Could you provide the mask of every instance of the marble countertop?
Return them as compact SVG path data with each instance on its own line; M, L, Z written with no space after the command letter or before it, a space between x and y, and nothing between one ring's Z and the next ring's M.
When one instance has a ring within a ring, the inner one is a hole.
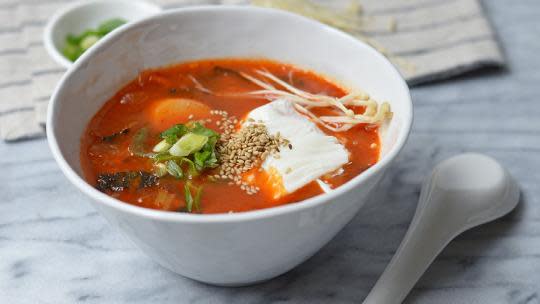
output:
M451 243L436 260L407 299L405 303L540 303L540 102L538 97L540 85L540 2L533 0L512 1L494 0L485 2L486 10L495 26L509 62L509 69L485 71L450 81L417 87L412 90L415 108L415 124L408 143L376 192L374 198L337 237L312 258L289 273L268 282L251 287L227 288L207 286L173 274L154 263L108 225L105 221L64 177L53 160L44 139L11 144L0 144L0 303L260 303L360 303L383 270L396 249L413 215L422 181L431 168L442 159L461 152L476 151L491 155L506 165L521 185L522 197L517 209L506 217L466 232Z

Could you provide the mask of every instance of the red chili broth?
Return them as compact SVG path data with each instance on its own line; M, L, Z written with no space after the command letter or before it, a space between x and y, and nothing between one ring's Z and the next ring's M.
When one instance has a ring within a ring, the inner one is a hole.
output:
M104 105L90 121L81 139L81 161L84 174L89 183L95 185L98 174L126 171L152 170L152 160L131 155L128 148L137 130L145 126L150 128L150 136L145 144L149 149L160 141L158 134L171 125L151 122L152 116L148 114L159 100L166 98L187 98L199 101L213 110L223 110L239 118L245 117L251 110L270 101L261 99L217 96L197 90L189 75L191 75L212 92L222 95L258 90L259 87L239 76L235 71L241 71L251 74L257 69L266 69L278 77L305 91L339 97L345 95L347 91L331 81L310 71L303 70L291 65L266 60L221 59L192 62L141 72L139 76L124 87L108 101ZM277 200L272 199L262 191L253 195L249 195L237 186L232 186L225 182L211 181L205 173L193 179L194 184L203 186L200 214L240 212L267 208L300 201L322 193L320 188L314 181L300 189ZM343 167L342 173L336 176L327 176L322 179L333 187L337 187L345 183L376 163L379 157L379 138L377 128L365 125L359 125L345 132L336 133L320 128L326 133L337 137L350 153L350 162ZM160 179L159 186L140 189L132 189L108 194L130 204L153 209L176 211L185 206L183 187L184 182L169 176ZM166 206L157 204L155 199L159 187L175 195L175 199ZM117 132L129 127L129 133L116 137L112 143L104 143L101 138ZM166 117L164 122L186 123L185 119ZM316 114L332 114L332 109L317 109ZM214 119L205 126L219 131Z

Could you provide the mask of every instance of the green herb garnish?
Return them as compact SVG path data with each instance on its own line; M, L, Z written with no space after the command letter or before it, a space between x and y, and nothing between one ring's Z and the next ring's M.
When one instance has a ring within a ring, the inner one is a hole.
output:
M162 177L168 174L168 170L166 165L163 163L156 163L155 165L154 163L153 171L156 176L161 177Z
M171 176L173 176L179 179L184 177L184 175L181 167L173 160L169 160L165 163L167 171Z
M202 192L202 186L197 187L192 185L190 179L198 175L205 170L211 169L218 166L218 161L216 153L216 145L219 139L219 134L211 129L205 127L199 122L190 122L186 124L177 124L166 130L160 134L161 141L153 147L153 153L145 153L144 150L145 133L135 135L133 143L130 147L130 151L136 155L140 156L151 157L154 162L154 170L158 176L169 175L176 178L185 180L184 189L184 193L186 204L185 210L192 213L193 209L199 211Z
M203 170L197 170L197 169L193 161L190 159L186 157L182 157L184 158L181 158L181 164L187 166L188 173L188 177L193 177L199 175L199 173Z
M167 152L170 148L173 145L169 143L164 139L156 145L154 146L153 151L154 152L159 153L163 152Z
M201 135L207 136L208 140L203 147L199 151L194 154L194 161L196 166L198 170L202 170L206 168L214 168L218 166L218 161L215 147L219 139L219 134L211 129L206 128L197 121L193 126L191 132Z
M103 37L118 27L126 23L124 19L115 18L106 21L99 25L97 29L89 29L78 35L68 34L65 40L65 44L62 51L65 57L72 61L76 61L84 52L96 43Z
M218 137L219 135L218 133L211 129L205 127L199 122L192 122L194 123L189 123L190 129L191 132L197 134L206 136L210 138L211 137Z
M210 151L206 150L204 151L199 151L195 153L194 154L194 162L198 169L199 168L204 168L205 166L206 161L208 160L212 153Z
M189 171L189 175L194 176L198 174L203 170L217 167L218 163L216 152L215 150L216 144L219 139L219 134L211 129L204 127L200 122L191 122L185 125L181 124L175 125L160 134L160 136L163 140L156 145L153 150L158 153L153 156L154 162L163 162L171 160L175 160L181 166L186 165Z
M186 207L185 207L188 212L192 212L194 206L196 211L201 211L200 202L202 191L202 186L197 187L197 186L192 185L191 181L187 181L184 185L184 198L186 203ZM194 188L195 192L195 196L192 195L192 188Z
M166 142L172 145L176 143L182 136L189 132L188 128L185 125L181 124L177 124L172 127L166 130L160 134L160 137L165 140L166 140Z
M148 136L149 131L148 128L144 127L140 129L139 129L136 134L135 134L131 143L129 147L128 148L129 152L134 155L143 157L147 157L151 154L145 152L145 143Z
M182 157L195 153L201 150L208 140L208 136L200 135L190 132L181 137L169 150L170 154L175 156Z
M187 211L191 213L192 212L193 202L193 198L191 194L190 183L188 182L187 181L184 185L184 194L185 198L186 206Z
M115 29L126 23L125 19L115 18L114 19L110 19L102 23L98 26L97 31L98 32L103 36L109 33Z
M199 211L200 211L201 207L200 208L200 203L202 192L203 187L201 186L200 186L196 188L196 193L194 199L194 205L196 210Z

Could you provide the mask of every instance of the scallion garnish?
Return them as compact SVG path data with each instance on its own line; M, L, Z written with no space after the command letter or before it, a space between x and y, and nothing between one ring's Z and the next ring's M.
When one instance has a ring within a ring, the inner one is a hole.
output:
M154 174L159 177L162 177L168 174L167 166L163 163L156 163L153 168Z
M153 152L157 152L157 153L161 152L165 152L169 150L171 148L172 144L168 143L166 139L164 139L156 145L154 146L153 151Z
M210 129L205 127L200 122L191 122L185 125L181 124L175 125L160 134L160 138L164 139L154 146L153 151L157 153L152 156L156 163L165 162L171 160L175 160L181 167L186 164L190 176L198 175L203 170L217 167L218 163L215 147L219 137L218 133Z
M145 152L145 147L144 147L149 131L146 127L142 127L144 128L139 129L136 134L135 134L131 143L128 149L130 153L136 156L147 157L149 156L149 154Z
M172 160L168 160L165 164L167 171L170 175L174 177L179 179L185 177L181 168L177 163L176 161Z
M196 210L199 211L201 210L200 202L202 193L202 186L198 186L196 190L196 194L195 195L193 204L194 204Z
M207 136L191 133L191 132L184 135L169 149L169 153L173 156L184 157L201 150L208 140Z
M189 132L189 131L185 125L181 124L177 124L172 127L166 130L160 134L160 137L165 140L166 140L166 142L172 145L176 143L179 139L181 137L187 133Z
M184 185L184 196L186 204L186 207L185 207L188 212L193 212L193 208L197 211L201 210L200 202L202 193L202 186L194 186L190 181L186 181ZM195 193L194 197L192 193L192 188L194 188Z
M185 210L192 213L193 209L199 212L201 208L200 204L202 192L202 187L193 186L190 179L199 175L202 171L214 168L218 166L218 161L216 153L216 144L219 139L219 134L211 129L205 127L199 122L191 122L187 124L177 124L166 130L160 134L161 141L152 148L153 153L146 153L144 144L148 135L148 130L144 127L136 133L129 149L133 155L152 158L154 162L154 173L159 177L169 175L178 179L185 179L184 189L184 193L186 204Z
M89 29L78 35L68 34L66 38L64 47L62 51L63 55L70 60L73 61L77 60L84 52L100 40L101 38L120 26L126 23L124 19L114 18L106 21L99 25L97 29Z
M184 194L185 198L186 206L187 211L191 213L192 212L193 202L193 198L191 194L190 183L188 182L187 181L184 185Z

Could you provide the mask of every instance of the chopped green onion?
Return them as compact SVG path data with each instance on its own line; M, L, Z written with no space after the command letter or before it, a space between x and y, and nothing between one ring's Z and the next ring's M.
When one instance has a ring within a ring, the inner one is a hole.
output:
M69 60L74 61L83 53L83 51L77 44L67 43L64 47L62 51L65 57L67 57Z
M72 34L68 34L66 38L66 40L67 44L78 45L80 42L81 38Z
M192 153L199 151L206 143L208 141L208 137L203 135L199 135L194 133L188 133L180 138L169 150L169 154L180 157L187 156Z
M85 51L95 44L97 41L118 27L126 23L126 21L121 19L115 18L106 21L99 25L97 29L87 29L82 33L78 35L69 34L66 36L64 48L63 46L62 51L65 57L72 61L77 60L83 53Z
M168 143L166 139L164 139L154 146L153 151L157 153L164 152L168 151L172 145L173 144Z
M146 127L142 127L144 128L139 129L135 135L134 134L133 140L128 149L130 153L136 156L147 157L149 157L151 154L145 152L145 142L148 136L149 131Z
M194 205L196 210L199 211L201 210L200 202L202 193L202 186L198 186L200 187L197 187L196 192L194 199Z
M82 39L80 43L80 46L83 51L85 51L98 42L98 40L102 37L95 35L89 35Z
M185 125L179 124L177 124L172 127L168 129L160 134L161 138L166 140L171 145L175 143L184 135L189 132L189 131Z
M205 127L199 122L193 122L191 128L191 132L199 135L203 135L209 137L218 137L219 135L218 133L211 129Z
M115 29L126 23L126 21L122 19L118 18L114 18L116 19L111 19L106 21L99 25L98 29L97 30L100 34L105 35L109 33Z
M86 30L82 33L80 35L76 36L76 40L74 41L78 41L78 45L79 44L86 38L90 36L94 36L101 37L101 34L98 32L92 29L87 29L89 30Z
M194 154L194 162L198 169L201 169L205 167L205 164L207 160L211 157L212 153L211 151L206 150L204 151L199 151L195 153Z
M189 181L187 181L184 185L184 196L186 204L185 208L188 212L192 213L194 208L197 212L201 210L201 206L200 204L203 186L195 186ZM195 192L195 196L192 195L192 188L194 188Z
M167 167L165 164L161 163L155 163L153 169L155 170L153 170L156 176L161 177L165 176L168 172Z
M196 176L200 173L199 172L196 168L196 165L188 158L185 157L181 158L181 164L185 164L184 163L188 165L188 172L190 177Z
M168 173L178 179L183 178L184 176L183 172L180 166L173 160L168 160L165 164L166 168Z
M184 194L185 198L186 206L187 211L191 213L192 212L193 202L193 198L191 194L190 186L190 182L189 181L184 184Z
M175 165L182 169L182 178L190 178L198 175L204 170L210 168L215 168L218 164L215 148L216 144L219 139L219 134L212 130L205 127L200 122L190 122L185 125L179 124L173 126L160 134L162 141L155 145L153 149L154 153L145 155L152 158L156 164L162 163L167 167L171 167L168 171L175 172L181 170L173 170ZM178 178L179 174L170 174ZM174 160L175 164L167 163Z
M152 157L155 162L163 162L174 159L178 159L179 158L171 155L167 152L161 152L153 155Z

